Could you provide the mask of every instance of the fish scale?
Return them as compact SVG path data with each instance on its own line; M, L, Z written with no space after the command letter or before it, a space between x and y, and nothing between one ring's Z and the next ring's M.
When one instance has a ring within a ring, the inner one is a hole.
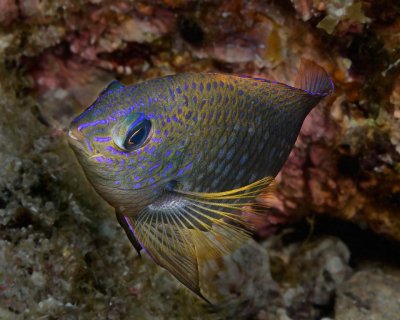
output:
M69 141L90 182L98 193L116 209L117 218L138 253L143 247L156 263L170 271L177 279L202 298L198 269L201 261L229 254L250 237L251 222L243 212L250 214L268 214L264 204L256 202L257 194L270 194L272 181L286 160L295 141L305 117L316 104L333 90L331 80L324 70L310 61L304 60L301 65L295 87L263 79L232 75L187 73L150 80L131 86L125 86L116 81L111 82L94 103L72 122L69 133Z

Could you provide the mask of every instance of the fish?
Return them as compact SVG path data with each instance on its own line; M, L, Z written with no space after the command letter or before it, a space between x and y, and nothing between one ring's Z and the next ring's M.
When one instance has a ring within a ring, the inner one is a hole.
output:
M333 92L333 82L324 69L311 61L302 58L294 87L262 78L214 73L184 73L147 80L133 85L125 85L115 80L106 87L92 104L72 121L68 133L68 140L87 178L99 195L115 208L116 217L139 256L142 250L148 254L155 263L169 271L175 278L204 300L209 302L201 291L199 280L199 264L203 261L224 256L236 250L251 237L254 227L252 216L262 217L268 213L268 201L260 201L260 195L266 200L273 192L273 181L285 162L296 140L305 117L321 100Z

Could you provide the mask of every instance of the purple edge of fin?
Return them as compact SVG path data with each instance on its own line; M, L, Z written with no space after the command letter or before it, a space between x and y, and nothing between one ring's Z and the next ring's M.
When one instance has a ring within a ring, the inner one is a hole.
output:
M116 217L119 223L124 230L128 238L134 247L137 252L140 257L141 255L140 251L143 249L147 254L148 254L145 248L140 242L137 238L133 228L132 227L125 216L122 214L116 211Z

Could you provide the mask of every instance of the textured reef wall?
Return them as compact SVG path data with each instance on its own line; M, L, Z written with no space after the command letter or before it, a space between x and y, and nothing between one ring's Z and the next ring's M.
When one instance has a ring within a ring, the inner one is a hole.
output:
M400 296L398 268L350 263L357 248L338 239L317 234L310 237L294 235L283 226L306 218L318 224L319 218L332 217L351 222L380 236L372 236L371 250L382 250L376 244L384 237L400 241L400 6L397 1L385 0L199 1L178 0L150 1L108 0L54 1L20 1L6 0L0 2L0 155L2 167L0 174L0 318L109 319L199 318L316 319L322 316L346 319L365 319L365 310L353 301L367 301L368 313L378 319L397 319L400 305L387 298ZM65 141L64 130L73 116L89 105L108 81L117 77L125 83L133 83L148 78L185 71L211 71L252 75L291 83L301 57L312 59L325 68L334 78L335 94L319 105L306 120L296 146L277 180L277 194L272 203L273 209L267 220L257 226L260 239L270 236L266 241L252 243L219 263L219 271L204 275L209 284L205 289L226 302L217 308L208 308L182 288L172 277L145 258L139 259L114 220L113 211L97 197L85 179ZM368 303L374 293L381 292L379 298L386 304ZM362 289L367 281L373 288L366 293ZM355 234L362 237L364 230Z

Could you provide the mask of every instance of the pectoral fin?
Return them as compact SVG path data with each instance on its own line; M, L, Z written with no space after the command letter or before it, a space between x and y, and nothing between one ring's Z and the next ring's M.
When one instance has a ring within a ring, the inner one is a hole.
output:
M250 237L251 223L242 211L244 207L250 208L252 214L265 214L265 204L258 204L254 200L262 193L270 194L273 178L266 178L239 189L216 193L201 193L174 191L168 201L159 205L148 206L133 219L129 218L129 230L136 242L143 246L148 254L152 257L155 262L169 271L181 282L200 297L207 301L201 293L199 282L199 262L203 259L210 259L228 254L236 249Z

